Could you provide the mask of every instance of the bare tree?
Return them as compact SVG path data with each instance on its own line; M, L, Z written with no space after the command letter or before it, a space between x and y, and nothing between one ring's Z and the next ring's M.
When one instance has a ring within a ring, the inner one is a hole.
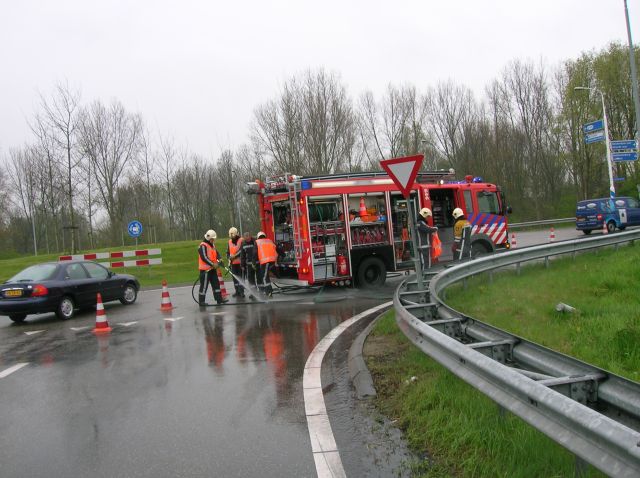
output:
M80 159L77 153L77 133L79 124L80 102L80 92L71 89L68 83L56 85L54 93L49 100L40 95L41 107L43 111L42 116L36 118L36 124L41 124L43 128L37 127L45 134L50 134L57 145L63 150L65 159L65 176L66 186L65 191L70 222L68 227L71 232L71 252L76 253L76 242L75 231L77 227L75 222L74 199L75 192L73 176L73 172Z
M127 113L123 105L119 101L114 101L108 107L96 100L91 106L84 111L81 132L81 142L84 153L90 159L95 172L96 181L102 202L108 214L112 230L112 238L116 239L118 229L122 234L122 220L117 199L117 192L126 167L132 163L139 153L141 148L142 120L138 115Z
M20 149L10 151L11 168L8 170L11 186L14 193L15 201L17 205L31 223L34 254L38 255L36 228L36 213L38 206L37 202L38 196L38 184L36 174L37 166L32 147L26 146Z
M440 83L434 88L430 88L425 99L430 128L434 133L440 150L451 167L457 168L457 156L464 139L464 133L466 125L473 121L475 104L472 92L466 87L457 85L449 81L444 83Z

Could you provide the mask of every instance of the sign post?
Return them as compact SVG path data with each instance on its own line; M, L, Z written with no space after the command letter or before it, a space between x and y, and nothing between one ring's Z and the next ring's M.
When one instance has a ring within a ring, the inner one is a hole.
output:
M142 234L143 230L143 226L142 225L139 221L136 220L132 221L128 224L128 233L130 237L135 238L136 242L136 246L138 246L138 237Z
M417 277L417 282L419 290L424 290L423 275L417 240L418 239L416 226L415 224L416 216L410 195L418 172L424 159L424 155L420 154L415 156L386 160L381 160L380 164L399 189L404 197L407 201L408 213L408 222L410 229L414 263Z

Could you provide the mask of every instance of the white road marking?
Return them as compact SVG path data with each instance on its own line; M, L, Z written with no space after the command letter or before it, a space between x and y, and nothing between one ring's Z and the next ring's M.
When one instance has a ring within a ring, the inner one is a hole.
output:
M15 365L4 370L5 371L0 372L0 378L4 378L13 373L28 365L30 363L19 363Z
M166 318L163 320L173 322L178 321L184 318L184 317L180 316L182 317L172 318Z
M393 302L388 302L365 311L340 324L327 334L314 348L307 360L303 374L303 388L305 411L317 474L318 478L341 477L347 477L345 473L329 420L324 399L321 380L321 365L325 354L335 340L346 330L358 321L390 306Z
M137 321L132 321L130 322L125 322L115 324L117 325L121 325L127 327L128 327L137 323Z
M40 333L46 331L44 330L38 330L36 331L31 331L23 332L28 336Z
M91 327L92 326L83 326L81 327L71 327L70 329L75 332L87 329Z
M224 312L213 312L215 313L211 313L208 315L215 316L226 315L226 313Z

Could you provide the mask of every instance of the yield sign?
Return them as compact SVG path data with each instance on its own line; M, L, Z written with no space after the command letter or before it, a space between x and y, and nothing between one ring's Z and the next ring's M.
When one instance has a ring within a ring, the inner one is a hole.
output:
M394 182L406 199L408 199L417 174L423 162L424 155L417 155L408 157L385 160L381 160L380 164Z

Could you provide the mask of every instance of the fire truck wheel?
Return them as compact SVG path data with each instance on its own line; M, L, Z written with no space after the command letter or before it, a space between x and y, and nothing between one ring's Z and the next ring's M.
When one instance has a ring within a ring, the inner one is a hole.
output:
M486 245L479 241L472 243L471 248L471 257L475 258L489 253L491 252Z
M386 280L386 268L383 261L376 257L367 257L359 264L357 276L359 286L366 288L374 288L383 286Z

